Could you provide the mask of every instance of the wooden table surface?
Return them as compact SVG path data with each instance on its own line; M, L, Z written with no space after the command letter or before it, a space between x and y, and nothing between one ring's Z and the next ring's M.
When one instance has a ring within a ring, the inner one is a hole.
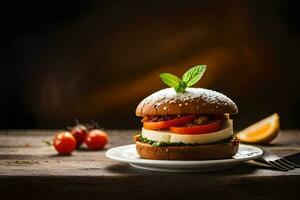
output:
M277 199L299 196L300 176L300 168L286 172L276 171L247 162L229 170L215 172L197 173L170 173L147 171L133 168L129 165L113 161L105 157L106 150L96 151L88 151L84 148L74 152L72 156L58 156L54 149L45 145L41 140L51 140L56 131L34 130L24 131L0 131L0 196L4 199L60 199L64 198L71 199L134 199L183 198L196 197L203 199L222 199L226 197L233 199ZM285 155L300 151L300 131L294 130L287 130L281 132L278 138L265 148L278 154ZM138 131L130 130L109 130L110 141L108 148L132 143L132 136Z

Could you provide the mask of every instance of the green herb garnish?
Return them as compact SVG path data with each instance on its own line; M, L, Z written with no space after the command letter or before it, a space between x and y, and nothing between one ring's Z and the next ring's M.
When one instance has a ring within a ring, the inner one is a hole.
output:
M161 72L160 77L165 84L175 89L177 93L183 93L187 87L193 86L195 84L200 80L204 73L206 69L206 65L197 65L191 68L183 74L182 79L181 79L175 75L168 73L162 73Z
M163 147L180 146L200 146L203 144L196 144L198 143L192 144L188 144L180 142L161 142L150 140L146 138L141 135L139 137L139 141L143 143L149 144L153 146L159 147ZM216 142L221 144L223 143L225 144L229 142L234 138L232 136L228 138L218 142Z

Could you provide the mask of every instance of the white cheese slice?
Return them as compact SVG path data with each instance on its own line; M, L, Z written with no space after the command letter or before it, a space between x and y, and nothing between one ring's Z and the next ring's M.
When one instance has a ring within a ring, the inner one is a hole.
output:
M233 135L233 125L232 120L228 120L220 131L204 134L196 134L192 135L182 134L176 134L169 131L160 131L150 130L143 128L142 129L142 136L145 137L150 140L160 142L172 142L172 143L176 142L180 142L188 144L196 144L194 143L201 144L205 144L214 143L225 139Z
M171 136L172 133L169 131L159 131L151 130L143 128L142 129L142 136L148 139L149 140L161 142L170 142Z

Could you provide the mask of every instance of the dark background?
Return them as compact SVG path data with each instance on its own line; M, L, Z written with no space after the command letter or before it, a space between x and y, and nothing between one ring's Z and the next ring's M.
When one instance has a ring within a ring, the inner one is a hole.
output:
M1 96L0 129L36 128L62 128L74 122L75 117L82 121L97 120L104 128L137 128L141 125L134 114L135 108L141 99L164 86L157 75L162 72L169 72L180 75L191 66L197 64L206 64L208 68L203 78L197 85L220 91L234 100L238 105L240 112L235 118L236 128L242 128L277 111L281 117L281 127L286 128L300 128L299 57L300 36L299 7L296 1L236 1L232 0L220 1L192 1L188 0L146 1L69 1L42 0L38 1L8 1L1 4L1 81Z

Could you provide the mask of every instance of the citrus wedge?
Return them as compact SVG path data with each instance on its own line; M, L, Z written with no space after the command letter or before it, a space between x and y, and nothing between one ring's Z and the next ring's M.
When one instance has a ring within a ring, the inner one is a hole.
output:
M243 142L248 143L267 143L271 141L276 138L279 133L280 126L279 119L279 115L276 113L256 123L237 133L237 137Z

